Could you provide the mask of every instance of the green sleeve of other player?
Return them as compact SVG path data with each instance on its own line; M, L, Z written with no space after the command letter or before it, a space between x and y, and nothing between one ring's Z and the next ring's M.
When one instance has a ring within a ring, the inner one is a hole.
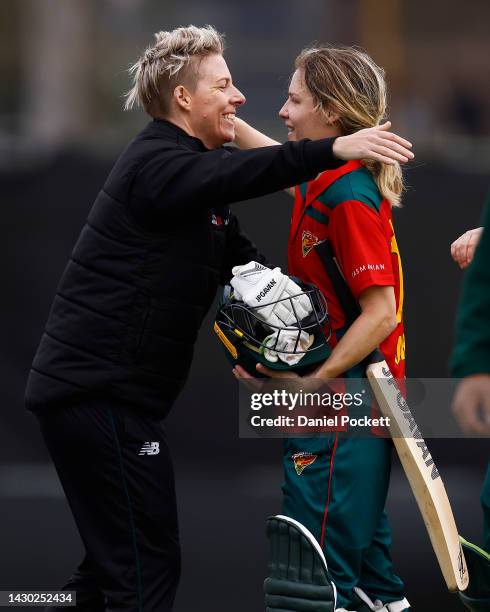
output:
M451 372L454 377L465 377L472 374L483 373L490 373L490 201L488 201L484 212L483 221L484 230L475 254L474 259L469 268L465 278L458 313L456 327L456 341L451 363Z

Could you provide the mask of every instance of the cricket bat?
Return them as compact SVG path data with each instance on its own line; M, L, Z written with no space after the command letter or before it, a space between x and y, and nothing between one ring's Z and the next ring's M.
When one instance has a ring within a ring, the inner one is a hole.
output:
M380 409L382 415L389 418L389 430L402 465L421 513L447 586L450 591L465 590L469 582L468 571L451 507L442 479L406 401L399 389L386 361L368 365L367 376Z

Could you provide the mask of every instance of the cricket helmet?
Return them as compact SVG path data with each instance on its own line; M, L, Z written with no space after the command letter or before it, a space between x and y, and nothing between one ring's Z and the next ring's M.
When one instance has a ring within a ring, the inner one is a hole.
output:
M299 374L305 374L327 359L331 352L328 342L331 335L331 329L326 299L316 286L306 283L295 277L290 277L300 288L300 293L267 303L267 307L286 301L292 301L301 296L306 296L311 306L311 313L302 319L298 319L293 301L292 308L295 320L286 326L280 326L265 322L260 316L260 310L263 306L250 307L242 301L235 298L233 288L229 285L225 286L214 325L214 330L223 346L227 357L233 365L240 365L252 375L260 377L255 364L260 363L273 370L293 371ZM286 363L280 355L303 355L296 365ZM289 340L287 348L280 348L281 334L288 334ZM267 357L273 351L279 358L275 361L270 361ZM307 344L301 341L305 336L304 331L310 339ZM274 335L271 343L271 335Z

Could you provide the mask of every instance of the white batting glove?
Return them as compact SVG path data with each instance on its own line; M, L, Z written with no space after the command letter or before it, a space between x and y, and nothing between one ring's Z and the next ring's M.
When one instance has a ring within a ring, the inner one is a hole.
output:
M279 359L291 366L296 365L303 358L305 353L311 346L314 340L314 336L302 331L299 335L298 341L298 331L290 331L279 331L267 336L264 340L264 345L268 348L264 348L264 357L271 362L277 362ZM295 347L297 351L302 351L294 353Z
M278 268L270 269L252 260L247 265L235 266L232 270L233 276L231 283L234 289L236 298L242 301L249 306L255 308L254 312L266 323L280 327L286 327L293 324L307 316L313 311L309 298L303 294L303 290ZM270 303L291 296L298 296L291 299L287 299L275 304Z

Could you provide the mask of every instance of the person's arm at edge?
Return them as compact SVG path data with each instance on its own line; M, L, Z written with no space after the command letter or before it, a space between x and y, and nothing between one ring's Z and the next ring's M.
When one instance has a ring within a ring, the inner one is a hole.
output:
M483 227L478 227L467 231L457 238L451 245L451 255L460 268L463 269L467 268L474 258L474 254L477 247L483 231Z
M490 435L490 324L489 320L490 304L490 272L488 266L488 260L490 253L490 202L488 202L484 212L482 233L474 257L465 278L458 311L456 329L456 339L451 362L451 375L462 379L458 384L453 398L452 410L462 430L468 434Z
M455 377L463 377L473 374L490 373L490 324L488 319L490 310L490 270L488 264L490 252L490 200L486 206L483 219L483 231L472 262L465 277L458 311L456 326L456 339L451 362L451 374Z

